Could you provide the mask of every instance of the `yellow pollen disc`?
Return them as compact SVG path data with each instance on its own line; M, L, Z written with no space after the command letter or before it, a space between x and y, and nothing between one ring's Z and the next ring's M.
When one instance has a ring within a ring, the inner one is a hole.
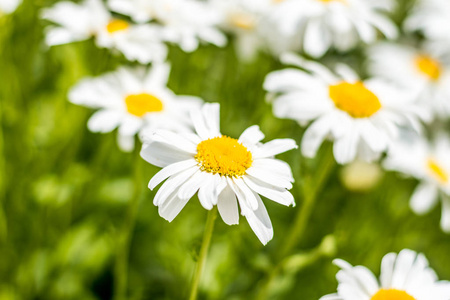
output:
M441 64L436 60L426 55L420 55L415 58L415 63L418 70L428 77L433 80L437 80L441 77L442 68Z
M449 174L439 165L437 161L431 158L429 160L428 158L427 164L428 168L431 173L433 177L442 183L447 183L449 180Z
M371 297L371 300L414 300L416 299L404 291L399 290L395 289L380 289L378 292Z
M117 19L111 21L107 24L106 28L109 33L114 33L118 31L122 31L127 29L129 27L129 23L123 20Z
M238 177L243 176L252 163L252 155L250 151L248 151L246 147L239 143L237 139L231 138L227 136L221 136L205 140L198 144L195 158L200 165L201 170L211 173L231 177Z
M158 112L163 110L163 104L161 100L154 96L146 93L137 94L129 95L125 98L125 102L129 113L139 117L141 117L147 113L152 112Z
M329 87L329 95L337 108L346 112L354 118L366 118L371 116L377 112L381 108L381 104L377 96L372 92L366 88L362 82L350 83L346 82L342 82Z
M235 14L230 17L230 23L239 28L247 30L253 29L255 26L255 20L251 16L243 14Z

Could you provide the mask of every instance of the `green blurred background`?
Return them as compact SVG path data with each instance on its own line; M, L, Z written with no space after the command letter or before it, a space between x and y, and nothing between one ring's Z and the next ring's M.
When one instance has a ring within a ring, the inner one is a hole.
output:
M44 22L39 19L39 10L55 1L25 0L14 14L0 17L0 300L35 299L183 299L187 296L207 214L194 197L172 223L162 220L152 202L154 193L147 189L147 182L158 169L141 160L137 152L126 154L117 149L114 133L102 135L90 133L85 126L92 110L70 104L67 100L68 89L84 76L99 75L127 63L124 58L96 48L92 40L48 49L43 42ZM409 208L408 201L416 182L390 173L383 174L377 185L365 191L351 191L342 184L342 167L332 165L330 175L319 189L301 240L296 241L294 255L285 260L281 271L269 287L267 299L290 299L313 300L336 289L336 267L330 263L335 256L353 263L365 265L378 274L382 256L388 252L408 248L425 253L441 279L450 279L450 238L439 229L440 208L425 216L415 216ZM169 86L176 94L198 95L208 101L221 103L222 133L236 137L249 125L258 124L266 135L266 140L283 137L295 138L299 144L303 131L295 122L274 118L261 85L267 72L283 67L269 55L261 55L252 63L240 63L231 44L223 49L205 45L192 54L185 54L173 46L170 50L171 74ZM274 239L263 247L242 217L238 226L228 226L217 220L206 268L200 287L200 299L254 299L278 261L280 250L293 226L295 215L304 208L303 190L317 187L318 181L330 158L330 144L325 144L315 160L303 159L298 150L279 156L290 163L295 173L296 185L292 191L298 204L293 209L265 200L275 231ZM360 49L344 56L332 52L324 59L345 61L360 69L363 61ZM125 296L116 294L118 289L125 289ZM399 21L405 10L398 13Z

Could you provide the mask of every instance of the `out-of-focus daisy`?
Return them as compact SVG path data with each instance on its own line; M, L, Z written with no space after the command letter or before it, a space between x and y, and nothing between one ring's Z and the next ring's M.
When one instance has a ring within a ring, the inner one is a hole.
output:
M111 10L131 17L135 22L140 23L144 23L154 19L155 17L155 6L162 1L156 0L108 0L108 5L111 9Z
M359 0L281 0L271 17L273 22L277 23L281 32L286 35L292 35L298 32L302 33L303 48L306 53L315 57L319 57L326 53L328 49L332 46L341 51L345 51L351 49L361 40L366 43L371 43L375 41L377 37L377 30L381 31L387 38L392 39L397 37L397 29L390 19L382 13L390 10L393 2L389 0L383 1Z
M304 134L301 147L303 155L310 157L314 157L323 140L330 135L334 141L333 153L338 163L348 163L358 158L365 161L372 161L378 158L392 140L397 137L400 126L410 126L419 131L421 127L418 116L422 111L412 101L413 97L401 90L397 89L383 81L376 79L362 81L347 65L338 65L334 74L322 65L309 61L289 53L282 56L282 62L295 64L309 71L308 72L292 68L270 73L265 80L264 87L268 91L276 94L273 106L274 113L277 117L292 119L298 121L300 125L313 121Z
M434 271L430 268L426 257L422 254L418 254L412 250L404 249L398 255L395 253L389 253L383 257L381 265L381 272L379 282L370 270L363 266L352 266L347 262L340 259L333 260L335 264L342 269L335 276L339 282L336 294L332 294L321 297L320 300L427 300L431 299L436 300L446 300L450 298L450 283L447 281L439 281Z
M73 103L99 109L88 121L88 127L91 131L105 133L113 130L118 126L118 144L123 151L131 151L134 147L134 136L144 128L151 131L160 128L166 128L178 131L184 131L189 130L190 121L188 111L199 107L202 101L198 98L187 96L177 96L166 86L170 69L167 64L157 64L147 70L143 68L132 69L122 68L116 71L97 78L90 78L82 80L69 92L69 100Z
M159 214L168 221L172 221L197 191L201 205L208 210L212 209L215 204L224 222L229 225L238 224L239 219L238 202L242 213L262 243L266 244L273 236L273 228L266 209L260 195L284 205L294 205L294 199L288 189L292 188L293 178L289 164L274 158L274 155L296 148L295 140L287 139L277 139L264 144L260 142L264 137L258 126L252 126L245 130L238 139L225 136L220 133L219 110L219 104L204 104L201 110L195 110L191 112L191 117L195 127L196 134L178 134L165 130L159 130L151 134L143 134L144 145L140 154L146 161L163 169L152 178L149 183L149 188L154 189L157 185L166 180L157 192L153 203L159 207Z
M46 43L50 46L85 40L95 36L96 43L99 47L112 48L116 49L123 53L128 60L136 60L144 64L154 61L162 61L166 58L167 52L166 46L161 41L161 32L158 26L149 24L135 25L121 19L115 19L109 12L100 0L86 0L80 4L66 1L58 2L51 8L44 9L42 15L43 18L55 23L58 26L51 26L47 28L46 37Z
M435 40L446 40L450 41L447 28L450 28L450 2L441 0L417 0L413 9L409 16L405 21L404 26L407 31L421 31L427 38Z
M369 52L369 57L371 61L369 68L371 73L376 76L386 78L391 81L402 85L407 88L416 92L422 105L439 117L444 118L450 116L450 68L440 58L435 56L430 52L417 50L411 47L394 44L387 44L383 43L372 47Z
M270 9L277 3L272 0L211 0L210 2L222 15L222 19L221 26L227 31L236 36L236 46L238 54L245 60L253 59L258 50L266 47L266 38L267 29L264 23L267 15L271 10Z
M8 14L14 12L20 4L21 4L22 0L0 0L0 17L2 13Z
M392 146L384 163L386 169L398 171L409 176L416 178L420 181L411 198L410 205L413 211L418 214L425 214L435 206L440 198L442 202L441 228L445 231L450 233L450 139L443 134L438 134L434 142L430 144L425 139L417 137L413 137L402 139Z
M158 5L155 5L156 20L162 24L162 35L165 40L179 45L182 50L186 52L191 52L197 49L201 41L213 44L220 47L225 45L227 41L225 36L217 27L220 21L220 14L205 2L194 0L164 0L158 1Z

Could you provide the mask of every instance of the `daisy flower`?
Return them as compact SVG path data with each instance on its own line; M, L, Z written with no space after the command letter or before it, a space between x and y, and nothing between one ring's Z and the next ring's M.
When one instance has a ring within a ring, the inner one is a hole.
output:
M155 12L157 19L162 25L162 35L165 40L179 45L182 50L186 52L190 52L194 51L198 48L200 41L206 42L221 47L225 45L227 41L226 37L217 27L220 21L220 17L219 13L206 3L202 1L192 0L161 0L155 8Z
M406 300L448 300L450 297L450 282L446 281L439 281L434 271L430 268L426 257L422 254L418 254L411 250L405 249L398 253L389 253L383 257L381 265L381 272L379 282L370 270L363 266L353 266L344 260L338 259L334 260L334 264L342 269L336 275L338 282L337 293L324 296L319 300Z
M166 180L155 195L154 204L159 207L159 215L171 222L198 190L199 201L205 209L211 210L215 204L224 222L229 225L239 224L238 202L243 215L261 242L265 245L273 236L273 228L266 209L260 195L284 205L294 205L294 198L288 190L292 188L293 177L289 165L283 161L273 158L274 155L296 148L295 140L289 139L277 139L264 144L260 142L264 137L258 126L252 126L245 130L238 139L225 136L220 133L219 117L219 104L204 104L202 108L191 112L191 117L195 128L196 134L178 134L165 130L159 130L153 133L143 135L144 142L141 155L146 161L163 169L152 178L149 183L149 188L153 190L157 185Z
M294 64L308 70L308 72L292 68L270 73L266 78L264 85L266 90L275 94L273 110L276 117L297 120L301 126L313 121L304 134L301 147L303 155L310 157L314 157L323 140L330 135L334 142L333 152L337 162L342 164L351 162L357 158L369 162L378 158L387 148L390 142L397 137L400 126L410 126L420 131L421 126L418 116L422 112L412 101L413 97L401 90L397 89L383 81L375 79L361 81L352 69L347 66L341 64L336 67L336 75L322 65L309 61L289 53L281 56L282 62Z
M233 34L236 38L236 49L241 58L245 60L250 60L254 58L258 50L265 47L267 42L265 38L268 31L265 25L266 17L270 11L270 10L276 3L272 0L211 0L210 3L214 7L222 14L221 26L227 31Z
M441 227L445 232L450 233L450 139L442 133L437 135L435 140L432 144L422 138L414 136L400 140L392 146L384 163L384 167L389 170L398 171L406 175L411 176L421 181L411 196L410 206L413 211L418 214L424 214L430 211L437 203L441 198L442 206Z
M189 130L190 119L189 121L188 111L199 107L202 101L198 98L187 96L177 96L166 86L170 70L169 64L156 64L151 68L147 69L143 68L130 69L123 67L114 72L95 78L82 79L69 93L69 99L72 103L89 107L99 109L88 121L88 127L90 131L104 133L109 132L118 127L118 145L124 151L132 151L134 147L134 136L144 128L151 130L158 128L166 128L179 131Z
M371 61L369 68L370 72L377 76L385 78L391 81L402 85L407 88L416 92L419 96L419 100L421 104L435 115L441 118L446 118L450 116L450 67L444 63L442 59L429 51L421 51L411 47L394 44L387 44L383 43L372 47L369 52L369 57Z
M8 14L14 12L20 4L21 4L22 0L0 0L0 16L2 12L3 13Z
M428 38L434 40L450 40L448 34L447 28L450 28L450 2L441 0L417 0L411 13L405 21L404 26L405 30L410 31L420 31Z
M388 39L395 39L398 33L395 25L382 13L391 10L392 6L392 1L388 0L383 1L361 0L281 0L279 4L272 14L271 18L278 26L282 34L288 35L292 35L298 32L302 33L303 49L307 54L315 57L319 57L325 54L329 48L333 46L340 51L346 51L354 47L361 40L365 43L369 44L375 41L377 37L377 30L381 31Z
M100 0L86 0L80 4L66 1L58 2L51 8L44 9L41 17L58 25L47 27L46 38L46 43L51 46L80 41L95 37L96 44L100 47L116 49L124 54L127 59L137 61L144 64L154 61L162 61L166 58L167 52L167 48L161 41L161 34L158 26L149 24L135 25L121 19L117 19L112 16Z

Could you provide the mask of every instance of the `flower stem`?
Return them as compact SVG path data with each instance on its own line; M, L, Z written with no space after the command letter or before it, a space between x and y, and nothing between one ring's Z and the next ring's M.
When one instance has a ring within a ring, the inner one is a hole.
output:
M217 216L217 208L215 207L209 211L205 227L202 244L196 266L191 286L189 300L196 300L198 292L198 287L200 280L204 267L206 260L207 255L213 232L215 220Z
M138 149L134 154L136 158L134 165L134 179L135 189L131 200L130 200L126 217L122 230L119 234L118 243L118 247L116 257L114 273L115 278L114 293L114 300L122 300L127 299L128 271L129 252L132 235L135 225L139 206L142 187L141 182L141 171L140 167L141 163Z

